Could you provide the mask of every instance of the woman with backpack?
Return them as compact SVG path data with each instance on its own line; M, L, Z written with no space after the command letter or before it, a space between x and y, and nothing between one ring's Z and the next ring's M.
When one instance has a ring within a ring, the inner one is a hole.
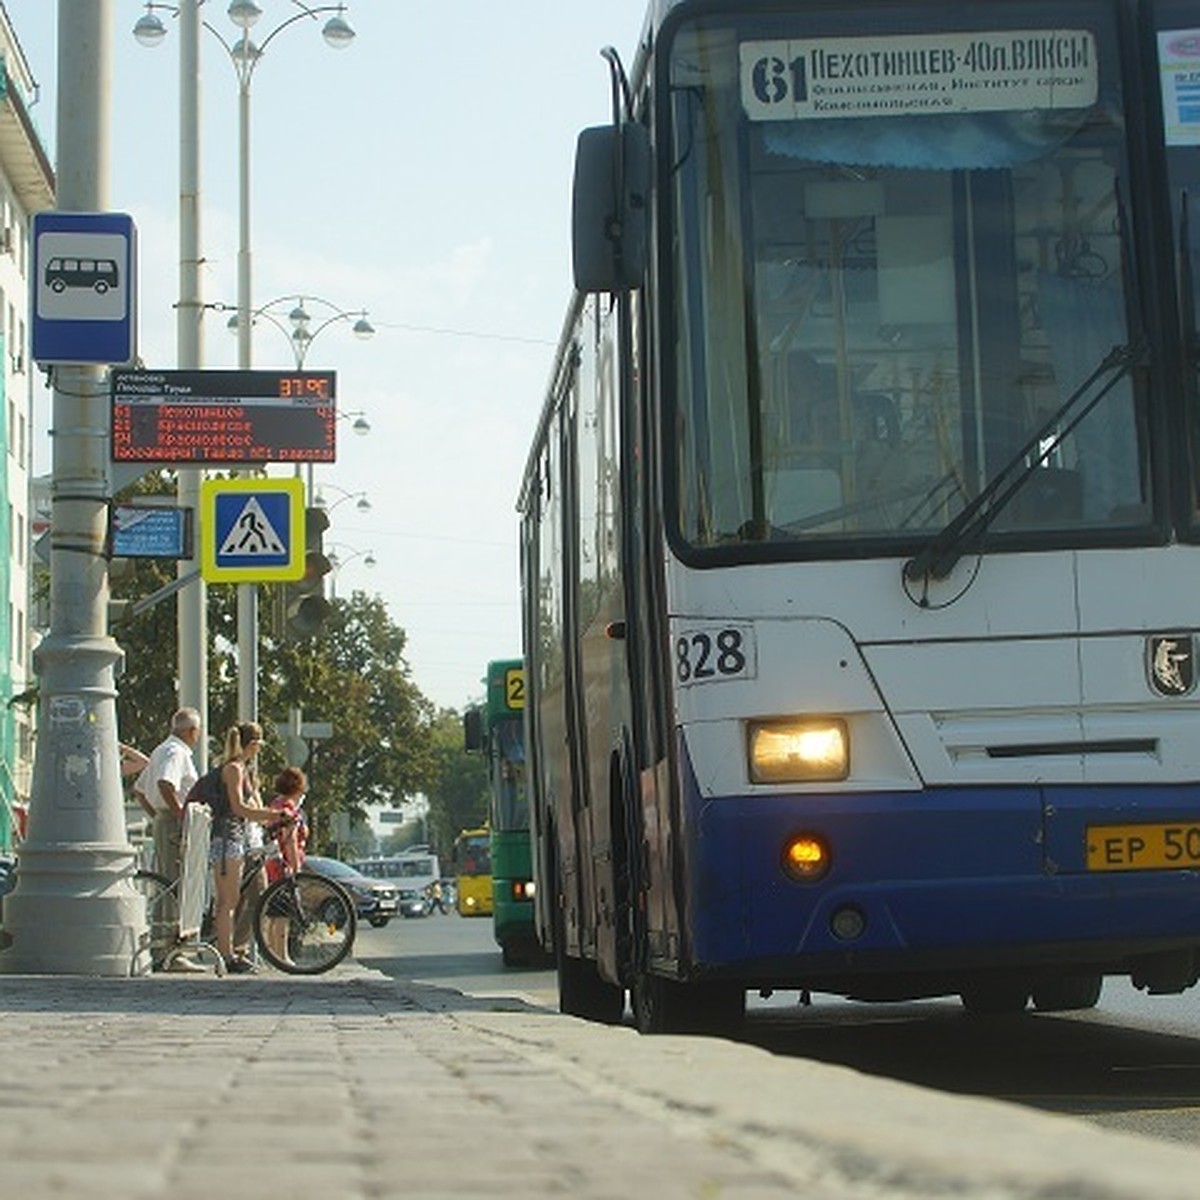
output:
M257 723L246 722L233 726L227 733L223 761L219 773L221 787L218 803L210 803L213 815L209 860L214 870L214 921L216 946L230 973L252 972L255 968L248 958L234 956L232 943L235 917L247 844L247 822L267 824L278 819L278 814L262 804L258 794L257 757L262 742L262 729Z

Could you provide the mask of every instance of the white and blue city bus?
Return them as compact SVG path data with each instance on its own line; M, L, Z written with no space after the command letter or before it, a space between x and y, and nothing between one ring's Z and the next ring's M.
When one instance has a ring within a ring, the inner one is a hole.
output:
M741 1017L746 989L787 986L872 1000L958 994L970 1012L1056 1011L1095 1005L1104 975L1123 975L1151 993L1182 992L1200 977L1200 506L1195 243L1200 245L1200 4L1193 0L984 0L974 3L657 0L628 69L608 50L613 121L582 134L576 159L573 252L576 283L521 492L528 747L541 938L556 954L562 1009L599 1020L619 1020L627 992L641 1030L722 1029Z

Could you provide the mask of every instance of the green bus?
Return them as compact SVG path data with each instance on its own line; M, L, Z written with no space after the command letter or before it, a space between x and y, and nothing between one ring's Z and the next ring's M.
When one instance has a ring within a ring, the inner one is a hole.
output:
M492 661L487 667L485 703L468 710L463 719L466 750L483 753L487 756L490 802L490 832L494 934L506 966L536 965L544 956L535 931L528 800L526 789L523 718L525 681L522 659Z

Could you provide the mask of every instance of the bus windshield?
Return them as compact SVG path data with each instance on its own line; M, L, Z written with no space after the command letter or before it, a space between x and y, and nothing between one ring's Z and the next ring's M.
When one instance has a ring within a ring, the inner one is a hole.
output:
M465 831L459 835L455 845L455 856L456 874L467 877L490 876L491 872L490 834L485 829L476 831Z
M670 188L673 259L674 482L670 494L676 533L694 551L767 545L803 556L903 552L942 529L1014 460L1030 468L986 536L1007 546L1091 544L1151 522L1146 416L1139 409L1142 374L1130 368L1139 339L1129 292L1126 152L1116 36L1109 5L1074 6L1066 17L1051 5L1018 3L958 9L946 32L914 34L881 6L875 20L824 8L803 16L705 18L680 27L669 54Z
M524 830L529 828L528 800L526 792L523 735L523 728L521 719L507 719L496 723L495 732L496 754L490 768L494 771L493 788L493 826L497 831Z

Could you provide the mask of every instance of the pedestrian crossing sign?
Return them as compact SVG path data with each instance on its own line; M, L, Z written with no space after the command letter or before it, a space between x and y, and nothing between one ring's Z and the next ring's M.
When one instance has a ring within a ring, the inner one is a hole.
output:
M200 502L201 576L208 582L259 582L292 581L302 578L305 570L304 487L301 478L213 478L202 481Z

